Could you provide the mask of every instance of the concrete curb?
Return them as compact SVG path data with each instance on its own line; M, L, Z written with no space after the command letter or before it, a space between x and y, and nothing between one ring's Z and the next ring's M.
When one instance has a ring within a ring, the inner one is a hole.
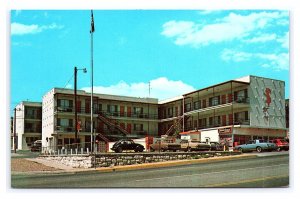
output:
M97 168L93 171L106 172L124 171L131 170L147 169L156 168L169 167L176 166L187 165L203 163L218 162L237 159L254 158L258 157L256 156L258 155L246 155L242 154L244 155L229 156L221 157L215 157L189 160L182 160L161 162L151 163L146 163L137 165L133 165L115 166L111 167Z

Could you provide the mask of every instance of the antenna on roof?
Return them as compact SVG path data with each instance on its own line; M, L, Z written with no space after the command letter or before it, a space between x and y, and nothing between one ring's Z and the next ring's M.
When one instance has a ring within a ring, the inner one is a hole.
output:
M150 97L151 85L151 81L149 81L149 99Z

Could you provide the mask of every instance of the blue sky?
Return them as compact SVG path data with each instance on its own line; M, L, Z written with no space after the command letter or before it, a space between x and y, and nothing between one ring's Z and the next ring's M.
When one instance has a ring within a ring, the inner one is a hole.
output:
M162 99L173 97L194 90L232 79L238 78L249 74L283 80L286 82L286 98L289 98L289 15L288 11L268 10L252 10L202 11L198 10L178 11L159 10L155 11L143 10L94 10L95 27L94 38L94 84L96 92L142 97L148 97L148 82L151 81L151 97ZM90 90L90 25L91 19L89 10L60 10L56 11L46 10L12 10L11 15L11 109L22 100L41 101L43 95L53 87L73 88L73 72L74 66L87 68L88 74L78 71L78 88Z

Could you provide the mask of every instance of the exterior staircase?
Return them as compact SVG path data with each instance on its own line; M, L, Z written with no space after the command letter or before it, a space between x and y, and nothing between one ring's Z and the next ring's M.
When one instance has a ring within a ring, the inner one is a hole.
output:
M118 121L114 119L113 119L105 113L103 112L102 112L98 114L98 119L100 120L110 128L114 128L116 129L124 135L128 135L129 134L128 131L127 131L120 126Z
M173 131L174 134L175 126L179 125L182 126L181 123L183 119L183 116L178 116L176 120L175 118L175 121L170 127L165 134L165 135L169 136ZM190 116L185 116L184 119L185 121L189 119Z

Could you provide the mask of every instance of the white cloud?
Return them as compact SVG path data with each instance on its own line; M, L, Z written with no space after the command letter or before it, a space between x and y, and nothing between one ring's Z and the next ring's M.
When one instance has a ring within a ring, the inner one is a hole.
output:
M286 12L260 12L258 13L252 13L248 15L242 15L234 13L231 13L223 18L217 19L215 23L204 25L195 23L191 21L169 21L163 24L163 30L161 34L169 38L173 38L176 45L189 45L193 47L198 47L215 43L227 41L244 38L254 32L258 30L263 29L267 27L275 24L276 20L282 19L286 17Z
M268 41L272 41L276 40L277 36L277 35L273 33L274 34L263 34L256 37L252 37L254 38L244 40L245 42L250 43L259 43L259 42L263 43Z
M41 26L35 24L29 25L18 23L15 22L11 24L11 34L14 35L19 35L32 34L36 34L41 32L45 30L52 29L62 29L63 27L63 26L53 23L49 25L45 25Z
M225 49L221 54L221 58L226 61L231 61L238 62L247 61L251 59L253 55L251 53L243 52L239 52L228 49Z
M289 49L289 32L286 32L283 37L277 39L277 42L281 43L281 46L284 48Z
M272 54L262 53L257 53L239 52L234 50L226 49L221 53L221 58L226 61L241 62L253 60L257 60L261 62L261 66L263 67L267 67L272 68L276 70L289 70L289 54L287 53Z
M177 96L195 90L193 86L186 84L181 81L176 81L170 80L165 77L161 77L150 81L151 92L150 97L154 98L158 98L160 100L169 98ZM149 83L145 82L133 83L129 84L123 81L121 81L115 85L107 86L108 87L102 86L94 86L94 92L97 93L117 95L127 96L142 97L149 97ZM90 87L86 87L81 89L90 92Z
M221 11L217 10L202 10L198 12L200 15L207 15L215 13L219 13Z

